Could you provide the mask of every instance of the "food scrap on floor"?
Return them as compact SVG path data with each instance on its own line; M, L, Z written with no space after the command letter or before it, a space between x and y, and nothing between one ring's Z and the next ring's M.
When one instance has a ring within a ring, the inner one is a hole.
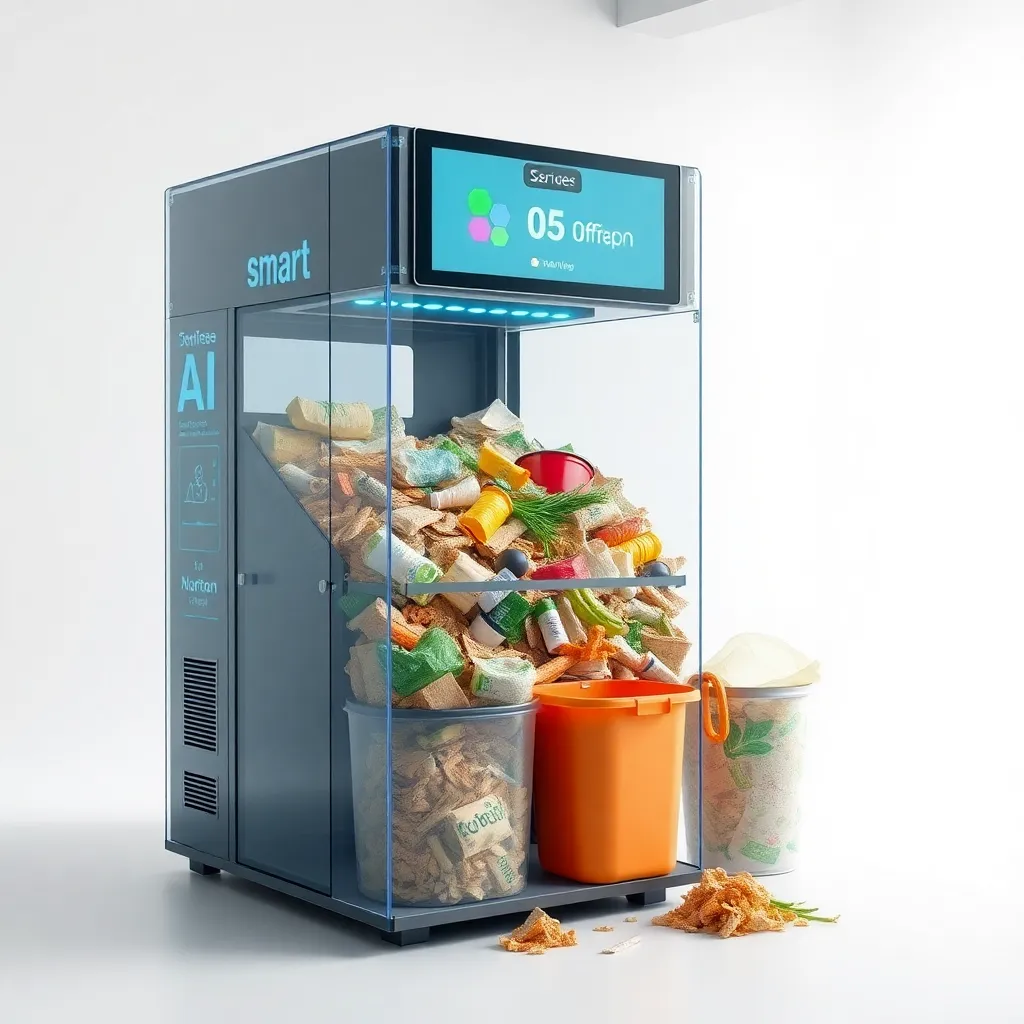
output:
M633 936L618 943L608 948L601 950L602 954L614 954L622 952L639 944L640 940L640 936Z
M507 936L502 936L499 941L504 949L511 952L522 952L533 955L539 955L550 949L574 946L578 945L575 930L563 930L559 921L551 917L540 908L535 908L524 923Z
M614 931L614 927L607 925L601 925L593 928L594 932L606 933Z
M769 891L746 871L730 876L723 868L704 870L700 882L685 895L683 905L653 919L651 924L692 932L708 932L725 938L765 931L783 931L787 924L796 922L803 926L810 920L835 924L839 917L817 917L812 914L818 909L806 907L801 903L787 903L775 900Z
M626 923L636 923L638 920L638 918L634 916L629 916L624 919Z

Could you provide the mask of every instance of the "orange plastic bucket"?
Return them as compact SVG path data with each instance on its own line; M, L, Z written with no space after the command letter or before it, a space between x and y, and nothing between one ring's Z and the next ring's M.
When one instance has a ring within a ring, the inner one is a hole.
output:
M677 862L677 837L683 766L685 704L701 700L700 690L688 686L641 680L605 680L536 685L533 694L540 704L536 725L534 785L535 830L540 861L545 871L580 882L598 884L658 876L672 872Z

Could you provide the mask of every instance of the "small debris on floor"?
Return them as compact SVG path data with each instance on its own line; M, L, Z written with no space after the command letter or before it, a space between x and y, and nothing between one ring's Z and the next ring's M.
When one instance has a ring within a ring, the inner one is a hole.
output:
M604 954L616 954L639 944L640 940L640 936L633 936L601 951Z
M614 931L614 927L607 925L593 927L593 931L596 932L606 933Z
M626 923L637 923L638 918L634 916L629 916L624 919Z

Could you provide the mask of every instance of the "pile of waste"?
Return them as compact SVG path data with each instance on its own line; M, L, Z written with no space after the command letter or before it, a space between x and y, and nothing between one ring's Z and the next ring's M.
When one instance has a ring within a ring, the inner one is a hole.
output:
M421 439L409 435L399 414L359 403L323 403L296 397L287 407L290 428L259 422L252 437L297 499L347 562L352 580L379 583L385 576L389 546L394 588L390 609L383 598L349 592L338 599L356 636L347 669L357 701L380 706L388 699L385 678L390 617L391 703L398 708L449 709L528 702L534 684L576 679L643 678L677 683L691 643L674 622L687 603L673 588L652 586L656 577L680 573L684 558L662 556L662 543L644 509L626 499L622 481L589 468L587 481L571 490L545 489L521 463L544 447L529 438L522 421L498 400L480 412L452 419L449 433ZM403 596L403 585L579 578L580 588L565 590L457 592ZM391 433L391 530L386 525L388 419ZM600 589L585 586L590 578L607 581ZM565 446L566 458L590 467Z
M397 903L442 905L509 895L523 889L529 868L532 717L526 713L535 685L563 680L644 679L678 682L691 643L674 621L686 606L677 590L656 583L681 571L685 559L663 557L661 541L643 508L626 499L621 479L607 478L568 447L552 451L529 439L522 421L500 402L452 422L448 433L423 439L410 435L397 411L295 398L286 409L289 426L260 422L251 435L280 478L342 557L354 584L335 596L348 630L348 674L356 706L444 712L438 717L411 715L392 721L389 774L386 730L369 728L354 773L353 809L360 890L381 900L389 887ZM496 580L515 588L523 581L580 581L570 589L472 590ZM439 584L462 584L467 590L431 592ZM390 559L392 587L384 591Z

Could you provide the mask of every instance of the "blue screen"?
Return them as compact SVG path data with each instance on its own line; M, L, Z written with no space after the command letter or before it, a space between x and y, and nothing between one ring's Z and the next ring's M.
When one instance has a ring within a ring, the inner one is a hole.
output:
M656 290L665 288L665 183L663 179L580 167L559 167L500 156L437 148L432 151L432 266L434 271Z

